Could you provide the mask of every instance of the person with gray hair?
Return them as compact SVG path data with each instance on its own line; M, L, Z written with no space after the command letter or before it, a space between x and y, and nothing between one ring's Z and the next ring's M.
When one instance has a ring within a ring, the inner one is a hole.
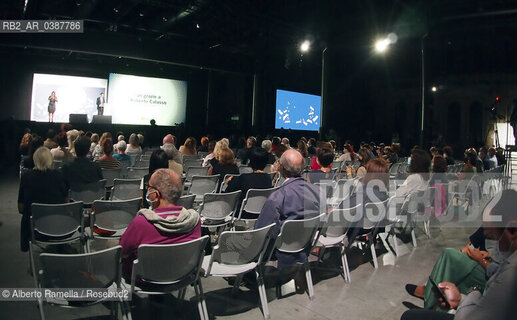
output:
M131 162L131 158L130 156L126 154L127 144L124 140L120 140L116 145L117 146L116 151L116 153L112 156L120 162L127 161L127 162Z
M137 135L138 134L132 133L129 138L129 144L126 149L126 154L128 154L130 156L136 155L140 155L142 153L142 149L140 146L140 141Z
M320 199L320 191L318 187L305 181L301 176L304 166L304 160L302 155L296 149L289 149L283 153L279 161L279 171L286 179L284 183L274 192L270 195L263 208L255 225L255 230L273 223L277 224L273 231L273 241L279 233L283 223L288 220L300 220L317 216L321 213L326 212L326 204L325 199ZM291 265L297 262L302 262L306 260L308 256L310 248L308 247L303 252L290 254L275 252L279 268L283 268Z
M201 237L201 222L199 214L195 210L189 209L188 210L176 204L182 193L183 187L180 177L173 171L169 169L159 169L154 172L149 180L146 196L146 200L151 203L152 209L141 209L126 230L122 236L119 243L123 248L122 252L123 274L126 279L130 279L133 262L137 257L137 251L140 244L169 244L180 243L190 241Z
M267 139L265 140L263 140L261 144L261 147L267 151L268 155L268 159L267 163L270 164L272 164L277 160L272 152L272 141Z
M26 252L29 248L31 207L32 203L38 203L55 204L68 202L68 190L65 183L65 180L61 172L52 169L53 162L53 158L47 147L39 147L33 155L34 169L23 172L21 176L18 197L18 211L22 216L20 234L21 251Z

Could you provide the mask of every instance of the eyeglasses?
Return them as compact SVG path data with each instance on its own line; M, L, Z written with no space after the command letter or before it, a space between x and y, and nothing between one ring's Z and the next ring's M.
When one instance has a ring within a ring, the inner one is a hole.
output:
M160 190L154 186L149 183L148 184L148 189L151 188L159 192L160 192Z

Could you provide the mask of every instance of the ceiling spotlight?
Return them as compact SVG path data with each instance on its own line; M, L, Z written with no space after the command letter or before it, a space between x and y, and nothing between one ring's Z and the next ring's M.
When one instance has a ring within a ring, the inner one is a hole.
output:
M437 92L437 87L436 86L432 86L431 89L432 92Z
M307 52L309 50L310 46L310 42L307 40L305 40L300 46L300 50L303 52Z
M196 29L200 29L200 26L197 22L196 25Z
M165 17L162 17L162 19L165 23L166 22L169 20Z
M139 12L139 16L142 17L144 16L143 12Z
M390 41L387 39L381 39L376 41L374 46L376 52L381 53L385 52L388 48L390 44Z

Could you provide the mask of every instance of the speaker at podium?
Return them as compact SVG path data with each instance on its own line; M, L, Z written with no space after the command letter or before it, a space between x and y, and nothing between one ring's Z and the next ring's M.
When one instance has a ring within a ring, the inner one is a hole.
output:
M112 116L110 115L93 115L92 122L90 123L95 124L112 124Z

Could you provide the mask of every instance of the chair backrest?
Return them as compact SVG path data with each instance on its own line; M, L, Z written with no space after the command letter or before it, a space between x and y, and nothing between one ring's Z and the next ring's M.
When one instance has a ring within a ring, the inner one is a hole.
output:
M190 166L186 172L186 181L192 181L192 177L195 176L208 176L209 167L208 166L204 167L200 166Z
M337 172L341 172L341 169L344 161L342 161L334 160L331 165L332 169L338 170L337 171Z
M38 274L39 281L42 288L108 288L113 284L120 285L121 273L120 269L121 265L122 246L118 245L117 246L91 253L77 254L62 254L42 253L40 256L40 270Z
M151 157L151 155L149 154L144 153L144 155L143 153L140 157L140 160L149 161Z
M214 175L212 176L193 176L189 190L189 194L194 194L198 196L202 196L207 193L212 193L216 192L220 175Z
M307 247L312 245L316 232L324 220L326 213L323 213L318 216L302 220L288 220L283 223L280 233L277 238L275 245L278 251L289 253L294 253L303 251Z
M326 172L316 171L311 171L307 173L307 179L312 183L318 183L324 180L333 180L336 173L336 169L331 169L331 171L327 173Z
M389 199L378 202L369 202L364 205L364 212L362 213L363 219L363 229L369 229L373 228L386 218L386 211Z
M230 177L235 177L233 178L234 180L236 176L237 177L241 175L239 174L225 174L223 181L221 183L219 190L220 192L224 192L228 186L227 181Z
M105 192L106 178L98 181L86 184L77 184L71 186L70 194L70 198L75 201L81 201L87 205L91 205L93 201L102 199L105 195L106 191Z
M356 214L357 209L361 207L361 203L355 206L355 207L343 209L333 209L327 216L322 231L322 235L329 237L338 237L343 235L347 232L351 225Z
M255 262L261 263L263 256L271 235L272 230L275 226L274 223L259 229L242 231L226 231L220 234L217 244L213 250L211 259L216 262L228 265L240 265ZM207 272L210 273L210 266Z
M201 158L197 155L182 155L183 163L185 163L187 161L192 160L196 160Z
M282 185L285 181L286 180L284 176L281 174L279 174L279 176L275 183L274 187L278 187Z
M138 159L137 159L133 165L133 166L138 167L142 167L149 168L150 160Z
M197 156L201 158L205 158L209 153L210 152L206 152L198 151Z
M203 160L201 159L189 159L183 161L183 171L186 172L187 172L190 167L201 167L203 162Z
M355 187L355 180L353 179L341 179L337 181L335 186L332 191L331 196L336 202L339 202L349 197L352 193Z
M106 169L102 168L102 170L103 178L106 179L106 187L112 187L113 185L113 180L116 178L120 178L121 176L121 168L111 169Z
M401 164L402 163L393 163L390 168L389 171L390 175L396 175L398 172L399 168Z
M204 194L203 198L203 202L200 207L199 211L201 216L207 219L214 220L224 220L228 217L233 216L237 207L240 198L241 190L233 192L227 193L208 193Z
M99 200L94 201L92 210L94 214L94 225L106 231L115 231L122 230L128 227L133 220L140 207L141 201L141 197L128 200L115 200L111 201Z
M149 168L147 167L129 167L127 168L126 179L142 179L145 175L149 173Z
M176 204L177 206L181 206L187 209L192 209L194 205L194 203L196 196L197 195L193 194L191 195L187 195L181 196L178 200Z
M243 200L239 217L239 219L243 211L246 211L247 213L259 215L264 205L268 198L273 192L277 190L277 188L270 188L266 189L248 189L246 196Z
M247 173L252 173L253 171L253 169L249 166L242 165L238 167L239 171L240 174Z
M324 181L326 182L322 182L314 183L315 187L316 186L320 189L320 193L321 195L325 195L326 198L328 198L332 197L333 192L335 188L333 183L331 182L333 181Z
M64 237L72 234L82 227L83 215L82 217L83 207L83 202L79 201L77 202L58 204L49 204L33 203L31 207L32 216L31 221L33 231L36 231L40 234L50 237Z
M127 200L137 198L142 198L142 191L140 188L141 183L141 179L114 179L114 183L113 190L111 194L112 200Z
M186 242L175 244L163 244L159 245L143 244L139 246L137 254L138 259L134 260L131 283L133 289L136 280L137 279L143 282L160 285L183 283L184 287L198 279L204 255L204 249L208 240L208 236L204 236L198 239Z
M125 178L127 177L127 173L128 169L132 164L131 165L131 160L122 160L124 161L119 161L120 165L121 173L120 171L120 176L121 178Z

